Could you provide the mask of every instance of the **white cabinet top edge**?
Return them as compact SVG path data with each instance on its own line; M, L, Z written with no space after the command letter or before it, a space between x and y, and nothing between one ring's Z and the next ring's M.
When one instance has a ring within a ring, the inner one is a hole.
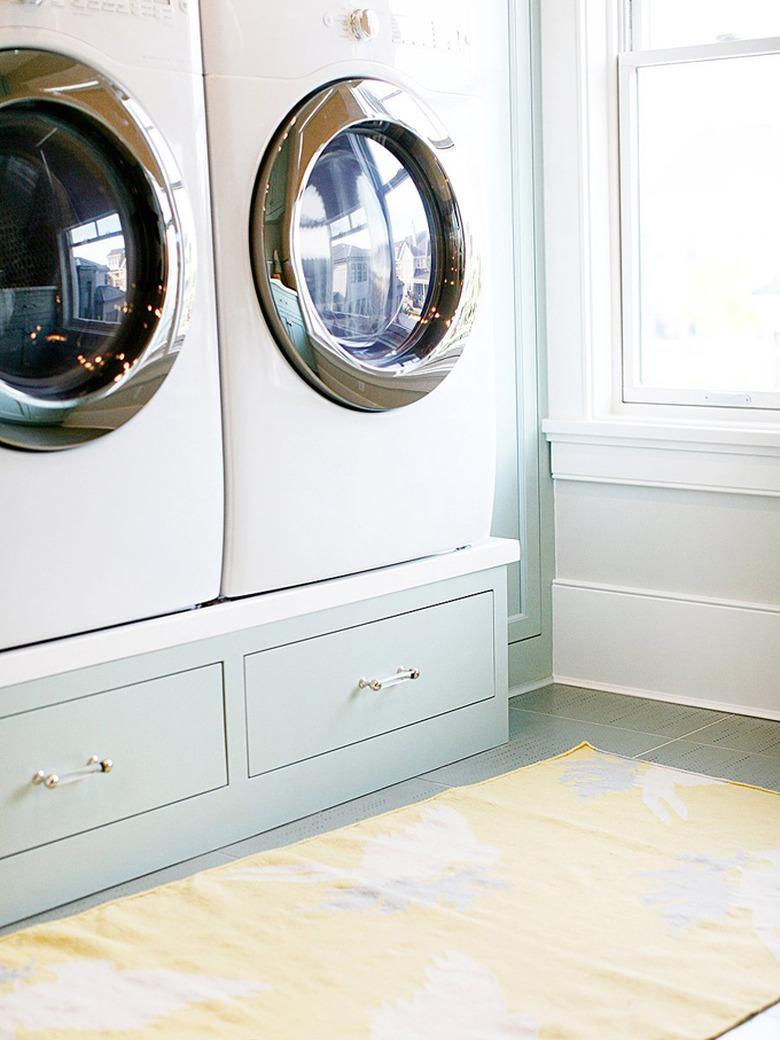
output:
M479 544L461 550L319 583L208 605L202 608L8 651L0 654L0 688L213 637L409 590L516 562L519 558L519 543L510 539L490 538Z

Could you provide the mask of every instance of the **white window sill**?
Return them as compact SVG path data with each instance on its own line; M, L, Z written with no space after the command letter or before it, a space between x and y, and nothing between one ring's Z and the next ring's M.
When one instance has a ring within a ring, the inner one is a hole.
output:
M621 443L627 446L639 441L643 447L648 442L655 442L669 449L689 450L707 450L707 445L724 451L764 453L767 448L770 454L780 454L780 425L742 425L678 423L620 418L588 420L545 419L541 425L550 442L563 441L574 441L596 443Z
M620 419L594 420L546 419L541 426L552 446L552 472L555 479L652 486L774 496L780 496L780 427L688 424Z

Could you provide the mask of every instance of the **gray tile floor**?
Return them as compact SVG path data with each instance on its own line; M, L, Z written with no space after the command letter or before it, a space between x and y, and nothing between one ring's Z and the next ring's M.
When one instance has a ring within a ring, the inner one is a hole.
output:
M560 753L585 740L606 751L756 785L780 791L780 723L595 690L554 684L514 698L510 703L510 741L503 746L213 852L0 929L0 935L32 924L76 913L110 899L138 892L259 851L277 847L424 799L448 787L475 782ZM729 1040L780 1040L780 1003L723 1036Z

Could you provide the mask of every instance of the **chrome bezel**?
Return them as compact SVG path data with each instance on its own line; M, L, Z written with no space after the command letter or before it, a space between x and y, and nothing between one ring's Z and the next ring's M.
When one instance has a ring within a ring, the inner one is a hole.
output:
M151 119L125 89L95 69L65 54L34 48L6 48L0 51L0 73L4 87L0 111L21 102L37 101L67 107L88 118L134 158L149 187L164 228L163 249L167 274L161 312L136 363L121 380L74 399L49 401L24 393L0 379L0 443L15 448L42 451L65 449L91 441L123 425L147 403L165 380L182 344L190 322L195 276L195 249L191 215L181 176L174 158ZM19 62L26 55L35 60Z
M249 247L256 289L263 313L286 358L307 382L335 402L362 411L385 411L415 402L432 391L447 377L463 351L473 323L479 287L478 263L472 234L464 218L451 179L459 180L457 147L435 118L415 97L398 86L379 79L362 78L337 81L317 91L287 116L269 145L259 169L252 202ZM326 147L342 132L362 129L379 134L394 144L398 154L415 167L437 209L445 258L452 261L449 279L439 278L435 297L420 331L409 343L416 348L413 362L406 353L397 364L375 366L356 359L328 332L309 295L297 253L296 232L301 202L313 167ZM274 168L284 148L288 189L281 223L282 253L278 280L296 294L312 358L303 358L289 332L272 293L271 265L273 246L268 237L264 215Z

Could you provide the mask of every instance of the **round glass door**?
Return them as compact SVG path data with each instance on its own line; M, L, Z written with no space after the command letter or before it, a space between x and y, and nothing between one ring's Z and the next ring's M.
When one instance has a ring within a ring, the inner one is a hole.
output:
M289 118L270 148L256 185L252 225L253 263L259 298L280 346L299 372L320 391L342 404L366 410L384 410L410 403L429 392L447 375L461 351L474 307L464 307L473 266L463 222L442 157L454 147L414 100L394 86L378 81L345 81L322 90Z
M379 366L406 353L429 303L433 262L441 238L433 208L426 200L407 166L375 136L365 132L348 131L338 135L315 161L301 200L296 230L300 264L311 301L329 334L350 356Z
M139 191L139 173L127 159L89 124L52 105L34 104L0 109L0 378L7 386L41 401L70 401L112 386L139 361L161 312L166 276L162 222L146 192Z
M128 419L157 389L171 363L162 359L173 350L177 290L169 294L170 277L180 274L176 248L171 252L170 229L175 226L168 177L139 123L130 120L131 102L119 89L71 60L47 51L0 51L0 75L9 88L0 102L0 441L15 447L45 449L68 447L103 434Z

